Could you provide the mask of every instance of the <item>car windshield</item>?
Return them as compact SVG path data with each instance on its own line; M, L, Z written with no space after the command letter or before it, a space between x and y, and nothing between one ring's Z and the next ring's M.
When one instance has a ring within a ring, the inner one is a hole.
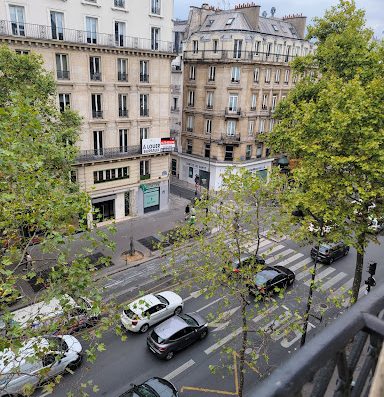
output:
M162 295L158 294L154 296L158 299L159 299L160 302L165 304L168 305L169 305L169 304L168 300L163 297Z
M191 326L196 327L198 326L198 324L196 320L190 316L186 314L180 314L179 317L183 319L187 324Z
M149 386L145 384L141 385L140 385L135 388L134 393L138 393L137 394L133 394L133 396L146 397L158 397L158 394Z
M162 343L166 340L165 339L161 337L154 331L152 331L151 336L152 339L157 343Z
M320 245L319 252L323 254L328 254L330 249L331 248L327 245Z
M277 272L273 270L264 270L256 274L255 279L255 284L258 285L262 285L266 283L268 281L272 279L278 275L278 272Z

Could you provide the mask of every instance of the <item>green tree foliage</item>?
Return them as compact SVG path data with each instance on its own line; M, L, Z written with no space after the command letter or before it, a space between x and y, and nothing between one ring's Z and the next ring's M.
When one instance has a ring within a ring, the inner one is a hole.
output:
M0 51L0 208L1 258L0 268L1 286L0 306L1 318L0 351L8 348L17 350L26 339L55 331L67 332L67 316L72 309L65 294L70 293L74 298L87 297L92 299L94 313L100 313L101 296L94 284L92 273L94 266L85 257L98 242L87 233L87 214L90 210L90 201L87 194L80 191L76 183L72 182L70 176L71 167L77 154L76 144L82 119L74 112L69 110L60 113L57 107L55 81L43 67L42 59L37 55L19 55L4 46ZM54 267L45 282L46 289L37 296L23 296L24 306L37 300L47 302L56 297L60 299L65 315L36 329L29 324L22 325L12 322L11 306L19 296L19 286L34 279L36 283L43 282L42 276L36 271L48 259L53 260ZM85 249L70 250L75 231L84 231L76 236L77 244ZM88 352L91 358L98 346L91 343ZM27 251L32 252L32 262L26 260ZM98 238L108 245L108 241L101 233ZM79 244L81 237L87 242ZM23 270L28 265L29 271ZM31 246L38 241L39 245Z
M284 153L298 161L291 180L291 188L283 205L288 214L297 207L303 209L305 214L313 214L300 221L302 238L309 237L308 223L319 219L334 228L327 238L334 241L341 238L355 247L358 253L352 295L352 302L356 301L361 282L364 253L369 241L377 239L370 226L373 218L381 218L383 214L384 180L384 100L383 45L372 40L372 32L364 26L364 11L356 9L354 1L341 0L337 6L326 12L325 17L315 19L315 24L308 29L309 37L316 41L317 46L315 55L297 59L293 66L302 79L277 109L276 116L279 122L270 136L270 144L276 152ZM310 70L319 72L317 78L310 77Z
M197 201L196 206L196 223L186 222L171 239L176 239L171 256L172 269L175 277L183 280L184 288L189 286L194 289L200 286L207 298L218 295L222 297L215 312L208 317L212 326L228 323L235 331L240 328L241 341L238 350L227 347L222 348L232 362L233 353L239 356L239 382L238 395L242 397L244 390L244 378L248 367L246 361L255 368L259 367L257 360L263 356L263 366L268 364L268 351L265 345L270 336L261 329L257 329L251 320L279 304L285 290L279 290L274 298L263 299L261 295L251 296L248 288L253 285L255 274L263 269L263 265L256 261L254 255L258 255L262 234L268 233L265 227L272 228L277 213L274 201L279 184L274 175L269 181L265 181L256 174L243 169L229 169L222 177L222 189L218 192L210 192L209 196ZM182 247L184 257L182 266L179 265L177 254ZM234 272L235 263L242 262L246 257L250 258L239 268L239 272ZM240 319L236 315L228 316L232 309L240 313ZM246 356L246 349L251 349L251 354ZM218 367L211 368L218 371Z

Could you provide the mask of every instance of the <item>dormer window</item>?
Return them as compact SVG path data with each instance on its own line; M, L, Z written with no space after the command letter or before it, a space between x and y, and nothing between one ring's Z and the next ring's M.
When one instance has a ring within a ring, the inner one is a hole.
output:
M206 25L206 27L209 27L213 24L214 20L213 19L209 19Z
M278 29L277 25L273 24L272 25L273 29L276 31L280 30Z
M231 25L233 22L235 18L229 18L226 23L226 25Z

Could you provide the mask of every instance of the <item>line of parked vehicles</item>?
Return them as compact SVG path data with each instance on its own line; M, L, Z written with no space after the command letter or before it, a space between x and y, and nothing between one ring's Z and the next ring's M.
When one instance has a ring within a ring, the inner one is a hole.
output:
M66 329L66 335L60 335L58 329L53 335L33 338L25 342L16 355L12 350L6 350L0 353L0 396L17 397L22 396L26 387L35 387L48 379L66 371L76 369L82 362L82 347L80 342L71 334L84 328L95 325L100 318L100 313L95 312L90 301L84 298L74 299L66 294L61 300L53 299L48 303L40 302L12 312L11 319L7 322L0 318L0 332L4 332L13 323L17 323L21 328L26 327L38 328L48 325L59 318L63 319L61 330ZM121 313L121 323L127 331L138 333L146 333L151 326L158 325L147 334L146 344L149 350L160 359L171 360L177 352L208 336L208 322L196 312L183 313L184 301L179 295L171 291L165 291L154 294L148 294L127 305ZM264 297L291 286L295 279L295 273L283 266L267 266L264 259L258 255L247 255L238 260L223 266L223 272L229 272L232 278L240 274L246 266L262 265L262 270L255 272L252 284L248 287L251 295ZM134 385L119 397L178 397L178 392L174 385L165 379L154 377L139 385ZM323 245L312 247L311 256L319 261L330 264L335 260L348 254L350 248L341 242Z

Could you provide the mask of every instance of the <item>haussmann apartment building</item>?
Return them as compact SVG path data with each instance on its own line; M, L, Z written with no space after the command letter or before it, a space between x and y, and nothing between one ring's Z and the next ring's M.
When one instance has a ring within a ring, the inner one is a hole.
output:
M170 156L169 152L160 150L158 143L155 150L142 150L143 140L152 139L157 142L170 136L170 86L171 62L173 58L172 30L173 0L8 0L0 2L0 42L7 45L20 54L35 52L42 55L45 67L53 73L57 83L57 103L61 110L67 107L79 112L83 119L78 159L73 167L73 176L84 190L90 194L93 206L99 210L103 220L120 219L168 208Z

